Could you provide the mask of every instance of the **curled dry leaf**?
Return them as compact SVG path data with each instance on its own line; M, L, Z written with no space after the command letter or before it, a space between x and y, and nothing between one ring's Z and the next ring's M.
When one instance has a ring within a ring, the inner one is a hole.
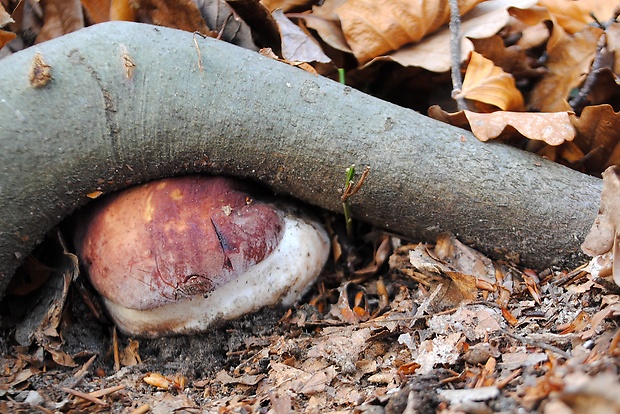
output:
M577 132L577 136L575 143L582 152L582 157L587 154L587 158L584 161L587 171L601 171L610 166L620 164L620 138L617 132L620 128L620 112L615 112L613 106L607 105L586 106L582 112L580 117L571 117L571 120Z
M14 23L14 21L11 17L6 11L2 4L0 4L0 27L4 27L6 25L10 23Z
M269 11L273 11L277 9L281 9L284 12L310 4L313 1L309 0L262 0L259 2L265 6Z
M620 180L618 167L609 167L603 174L603 189L601 195L601 204L598 215L593 225L582 246L582 250L587 254L591 256L596 256L605 254L613 249L613 278L615 283L620 286L620 261L619 257L620 251L619 235L620 223Z
M574 139L576 132L571 123L569 112L545 113L508 112L500 111L486 114L482 114L469 111L462 111L451 114L441 110L438 106L434 106L429 109L429 116L447 123L464 128L469 128L479 140L485 141L499 137L505 139L512 137L517 133L529 139L543 141L550 145L558 145Z
M479 4L464 17L461 23L461 61L465 61L474 47L470 39L480 39L495 35L499 31L509 22L510 16L507 10L509 6L517 6L525 9L535 4L536 0L508 0L504 1L489 1ZM418 43L409 44L386 56L378 58L383 60L387 59L392 60L404 66L410 66L421 67L434 72L444 72L450 70L452 64L450 54L450 42L451 34L449 28L444 26L444 28L426 37Z
M470 61L465 75L461 92L456 95L455 98L464 98L485 103L491 105L495 106L505 111L510 110L517 111L522 109L524 104L523 98L519 90L516 88L515 81L512 75L505 72L499 67L495 66L491 60L487 59L477 52L472 52Z
M36 43L40 43L80 29L85 27L82 9L82 6L79 0L51 0L42 3L43 7L44 24L36 39Z
M601 28L587 27L586 29L569 38L551 51L547 63L548 73L534 88L530 97L529 107L543 112L556 112L572 110L566 99L574 88L581 84L589 71L597 50L598 41L603 32Z
M282 55L286 60L296 62L316 62L327 63L332 60L324 54L321 48L316 41L306 34L301 29L285 16L282 10L275 10L272 14L279 27L282 40Z
M198 7L193 0L132 0L129 3L136 13L136 19L140 22L175 28L191 32L199 32L206 35L210 33Z
M379 0L349 0L337 10L345 36L355 56L361 64L368 62L373 58L397 49L408 43L416 42L433 32L449 21L450 11L448 0L397 0L393 1ZM459 0L459 8L462 16L483 0Z

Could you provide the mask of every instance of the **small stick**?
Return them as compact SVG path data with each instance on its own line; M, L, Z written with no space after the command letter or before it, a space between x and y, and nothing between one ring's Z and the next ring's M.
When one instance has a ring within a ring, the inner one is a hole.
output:
M59 387L59 389L69 394L83 399L96 404L104 406L105 406L109 405L104 401L98 398L92 396L86 393L76 390L64 387Z
M200 35L204 40L206 37L205 35L199 32L194 32L194 34L193 39L198 56L198 65L200 72L203 72L202 59L201 52L198 44L196 39L196 35Z
M458 5L458 0L450 0L450 18L449 27L451 35L450 39L451 51L451 58L452 62L451 69L451 73L453 88L452 95L453 97L460 93L462 89L462 80L460 72L461 60L461 43L460 28L461 22L460 17L460 13ZM461 97L456 99L458 110L464 110L468 108L464 98Z
M116 373L120 370L120 360L119 349L118 338L116 328L114 325L113 330L113 347L114 363L114 367Z
M89 395L96 398L100 398L104 396L108 395L126 388L126 386L124 385L116 385L118 386L113 386L99 390L91 392L87 395Z
M568 352L561 350L561 349L549 344L533 340L510 332L506 330L501 331L514 339L515 339L523 343L553 352L568 360L572 356Z
M579 113L582 109L587 96L590 92L597 78L598 72L602 65L602 59L603 55L602 51L607 43L605 32L600 37L597 44L597 49L593 63L584 83L577 96L569 102L569 104L575 112Z

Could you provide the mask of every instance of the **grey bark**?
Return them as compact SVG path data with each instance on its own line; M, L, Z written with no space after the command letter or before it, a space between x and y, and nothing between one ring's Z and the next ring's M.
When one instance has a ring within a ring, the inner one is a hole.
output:
M22 51L0 61L0 294L16 268L46 232L89 199L85 195L97 189L108 192L164 176L191 173L225 174L261 182L277 193L286 194L331 211L340 212L339 190L343 187L345 169L352 164L371 167L369 178L358 194L351 198L353 216L412 239L433 239L439 232L450 231L466 242L495 257L518 255L524 263L538 268L570 259L575 255L597 213L602 182L502 144L480 143L468 132L438 122L325 79L228 44L171 29L131 23L117 22L94 26ZM50 66L52 78L44 87L32 87L28 74L36 52Z

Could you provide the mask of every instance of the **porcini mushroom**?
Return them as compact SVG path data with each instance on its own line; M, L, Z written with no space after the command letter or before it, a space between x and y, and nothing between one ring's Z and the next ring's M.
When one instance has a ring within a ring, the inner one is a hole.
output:
M294 207L277 208L274 204L256 200L244 192L240 183L231 179L219 177L191 176L165 179L141 185L107 197L85 214L79 223L75 239L76 249L82 265L95 289L100 293L110 316L120 329L127 334L152 337L173 334L202 332L216 321L233 319L266 306L278 304L291 305L313 282L326 262L329 250L329 238L319 223L297 213Z

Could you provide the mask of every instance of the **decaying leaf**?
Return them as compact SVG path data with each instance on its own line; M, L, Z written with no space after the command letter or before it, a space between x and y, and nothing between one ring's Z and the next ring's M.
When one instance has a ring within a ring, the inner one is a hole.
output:
M576 132L571 122L570 112L543 113L521 112L508 112L500 111L484 114L467 111L462 111L450 114L441 110L438 106L434 106L429 109L429 116L463 128L470 129L479 140L484 141L497 138L508 139L518 134L529 139L543 141L550 145L556 146L574 139Z
M80 0L50 0L42 2L44 10L44 24L36 39L37 43L52 39L80 29L84 27L84 21L82 7Z
M509 6L529 7L535 4L536 0L507 0L505 1L487 1L479 4L463 17L461 24L461 61L465 61L474 47L470 39L485 38L494 35L509 23L510 16L507 10ZM435 72L445 72L451 69L452 64L450 56L450 43L451 33L445 26L436 32L427 36L420 42L404 45L397 50L384 56L380 56L372 60L369 64L377 60L393 60L403 66L409 66L420 67Z
M485 103L496 107L504 111L518 111L523 108L524 102L521 93L516 87L513 76L505 72L499 67L495 66L491 60L485 58L478 53L472 52L471 56L463 82L462 89L454 98L464 98Z
M620 136L617 134L620 129L620 112L615 112L613 106L607 105L586 106L579 117L571 117L571 120L577 132L577 136L575 143L582 152L582 158L586 156L585 165L588 171L602 171L610 166L620 164Z
M620 238L619 234L620 230L620 180L618 167L609 167L603 174L603 189L601 195L601 203L598 215L582 246L583 251L591 256L603 255L613 249L613 278L615 283L620 286Z
M93 23L99 23L109 21L110 19L111 4L113 0L81 0L81 3L85 11L89 21Z
M10 23L14 23L15 22L11 17L9 13L7 13L3 5L1 3L0 5L0 28Z
M537 83L530 97L529 107L542 112L558 112L573 110L566 100L573 89L581 84L589 71L596 52L599 38L603 33L602 29L594 27L587 28L564 41L550 52L547 64L548 72L539 83Z
M280 29L282 41L282 54L285 60L296 62L319 62L326 63L332 60L325 54L315 40L310 37L297 26L288 19L281 10L275 10L272 14Z
M199 9L193 0L133 0L129 3L135 11L137 21L168 27L172 27L191 32L198 32L209 36L210 31L202 17Z
M450 13L449 2L445 0L398 0L394 1L376 0L350 0L337 9L345 37L355 56L362 65L373 58L397 49L408 43L416 42L448 22ZM463 16L482 0L459 0L459 9Z

